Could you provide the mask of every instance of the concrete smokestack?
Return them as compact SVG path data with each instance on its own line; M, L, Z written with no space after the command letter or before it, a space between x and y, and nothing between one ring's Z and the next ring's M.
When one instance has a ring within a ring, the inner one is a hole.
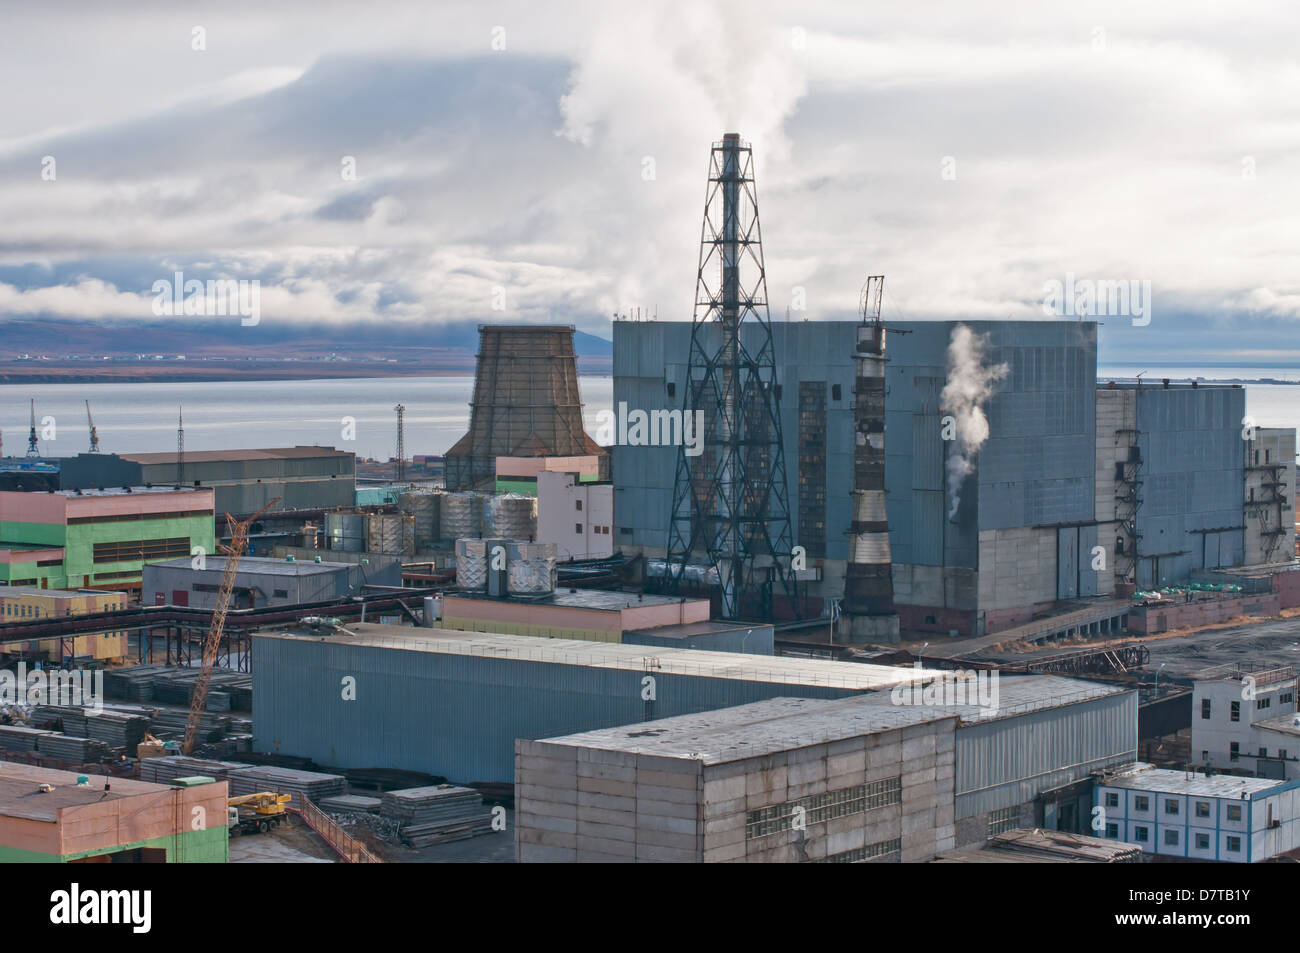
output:
M884 276L869 277L863 296L863 321L857 329L855 360L854 417L855 431L853 509L845 583L841 630L851 642L899 643L900 627L893 600L892 566L885 496L885 396L886 330L879 319Z

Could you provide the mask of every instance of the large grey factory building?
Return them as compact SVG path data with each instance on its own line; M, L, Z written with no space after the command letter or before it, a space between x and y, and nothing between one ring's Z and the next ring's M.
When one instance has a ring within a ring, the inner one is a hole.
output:
M1236 385L1109 387L1096 382L1097 329L1095 321L890 322L906 333L890 333L886 382L886 490L895 601L906 629L967 635L1007 630L1064 601L1115 593L1117 579L1143 588L1183 580L1192 569L1268 562L1260 534L1246 535L1264 507L1250 505L1245 487L1244 390ZM822 578L808 587L810 596L834 600L842 595L853 482L853 385L857 322L774 322L773 329L794 538ZM689 322L621 322L614 323L614 399L616 413L681 409L691 337ZM678 447L619 443L614 450L616 541L625 551L655 557L665 553ZM983 354L962 357L979 370L1007 366L983 404L990 435L971 460L974 473L959 479L941 395L951 376L949 350L959 323L985 342ZM1273 559L1289 558L1292 536L1274 537ZM1102 547L1104 568L1095 570L1098 546Z
M364 561L332 562L245 556L238 563L232 590L232 607L237 608L259 608L333 601L361 595L365 586L401 587L401 564L393 557L376 554ZM228 557L207 555L202 568L196 568L192 556L144 564L141 597L144 604L214 608Z
M1047 827L1078 831L1090 822L1092 773L1133 762L1137 743L1137 696L1132 691L1049 676L1002 677L991 705L907 703L907 693L880 692L832 701L782 698L721 710L517 744L516 849L520 861L834 862L921 861L1017 827Z
M355 505L355 454L328 447L300 446L296 447L193 451L185 451L178 475L182 483L215 488L214 508L223 529L226 512L236 517L250 515L275 498L281 498L272 511L314 511ZM120 486L173 485L178 479L177 452L121 454L85 453L60 460L63 489Z
M325 766L401 768L440 775L459 782L513 782L515 742L700 712L776 697L837 698L884 690L943 673L869 664L380 625L351 623L343 633L327 629L254 635L254 750L308 757Z

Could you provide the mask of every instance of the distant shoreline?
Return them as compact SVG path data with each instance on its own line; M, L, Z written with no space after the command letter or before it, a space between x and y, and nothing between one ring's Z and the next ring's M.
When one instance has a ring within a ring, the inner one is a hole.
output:
M0 362L0 385L83 383L193 383L251 381L291 381L380 378L430 377L473 377L476 367L425 367L410 365L385 366L377 363L323 362L305 366L301 363L251 362L254 366L215 367L208 363L182 367L170 361L167 367L154 367L135 363L101 368L82 365L59 365L52 362ZM610 361L578 359L578 369L581 376L607 376L611 371Z

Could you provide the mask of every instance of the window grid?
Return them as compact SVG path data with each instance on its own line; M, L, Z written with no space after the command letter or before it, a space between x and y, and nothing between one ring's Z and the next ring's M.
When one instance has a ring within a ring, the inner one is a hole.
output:
M747 812L746 825L746 839L755 839L791 829L796 810L804 809L804 824L815 824L901 802L901 777L893 777Z
M830 855L815 862L820 863L858 863L887 855L901 852L901 839L894 839Z

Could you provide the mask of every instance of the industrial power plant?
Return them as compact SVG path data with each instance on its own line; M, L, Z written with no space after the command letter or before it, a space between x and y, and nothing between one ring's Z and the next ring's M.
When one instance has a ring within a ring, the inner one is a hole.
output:
M416 379L395 406L395 457L383 463L325 445L188 451L179 410L175 453L114 451L103 413L85 453L42 458L32 401L30 455L0 466L0 674L86 673L93 698L19 694L0 700L0 862L593 862L748 863L1255 862L1300 859L1300 726L1296 671L1276 639L1251 639L1251 627L1300 607L1295 518L1296 430L1253 426L1241 383L1098 378L1098 320L904 320L887 308L886 276L864 261L856 314L845 320L772 319L752 144L730 132L709 147L693 310L677 319L612 321L612 431L589 427L572 324L483 323L462 436L436 454L407 455L423 385ZM187 831L183 813L198 805L229 814L219 831ZM1245 685L1270 702L1244 714L1235 694Z

